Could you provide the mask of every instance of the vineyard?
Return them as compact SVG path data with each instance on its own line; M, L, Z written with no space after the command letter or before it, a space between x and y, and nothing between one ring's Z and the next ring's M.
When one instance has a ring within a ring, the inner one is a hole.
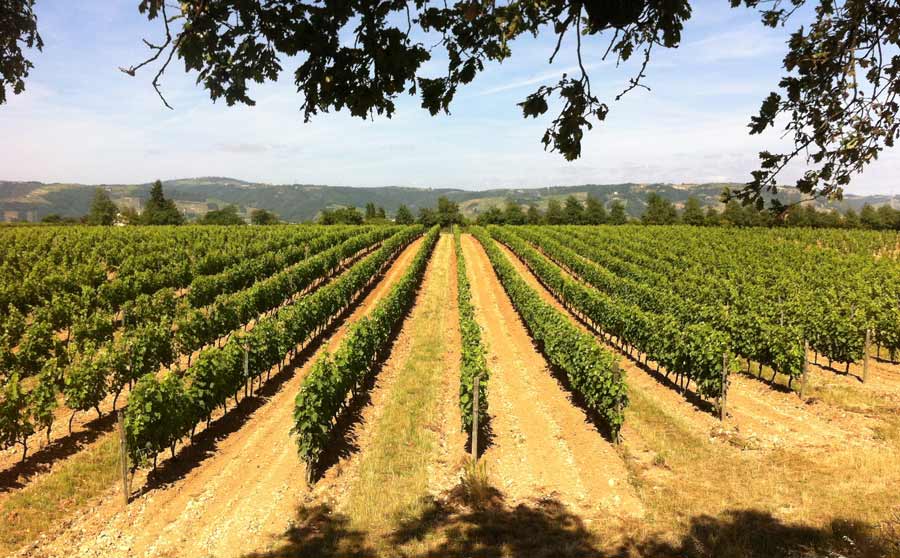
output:
M0 551L20 556L95 556L468 555L789 556L799 548L862 557L900 556L900 239L895 233L843 230L702 228L687 226L475 226L442 230L418 225L280 225L263 227L0 227Z

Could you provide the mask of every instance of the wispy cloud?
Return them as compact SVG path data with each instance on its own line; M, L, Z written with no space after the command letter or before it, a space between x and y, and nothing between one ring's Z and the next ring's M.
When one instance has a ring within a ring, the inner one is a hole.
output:
M785 50L784 39L757 23L736 29L715 33L704 38L688 44L683 47L704 62L710 63L745 59L768 58Z
M219 149L224 152L242 154L256 154L265 153L270 151L275 147L269 144L259 143L224 143L219 145Z
M567 66L556 70L547 72L527 78L514 81L485 89L475 93L472 97L477 97L491 95L524 87L559 80L563 74L572 74L580 72L580 66ZM591 70L607 64L606 62L599 62L584 65L585 70Z

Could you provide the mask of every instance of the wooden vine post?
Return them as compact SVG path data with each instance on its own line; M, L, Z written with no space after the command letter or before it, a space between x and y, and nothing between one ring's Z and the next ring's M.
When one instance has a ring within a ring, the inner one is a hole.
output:
M316 480L315 469L316 464L315 461L310 461L306 463L306 482L308 487L314 486Z
M613 377L617 378L621 378L624 374L621 369L618 361L614 361L612 365L612 373ZM618 446L621 442L621 428L620 426L615 429L614 435L614 443ZM623 406L621 400L617 404L617 414L621 416L624 411Z
M724 351L723 356L722 370L721 391L719 405L719 414L720 421L724 421L726 417L726 406L728 386L729 379L728 376L728 353Z
M870 358L869 354L870 350L871 336L871 330L867 328L866 330L864 347L863 362L863 366L862 379L863 383L866 383L868 379L869 362Z
M799 397L803 399L807 387L808 375L809 364L808 359L808 352L809 348L808 341L804 340L804 344L803 363L801 385L799 393Z
M127 507L130 497L131 491L130 482L128 453L127 450L127 443L124 424L124 410L120 409L117 414L117 428L119 435L119 445L120 469L122 480L123 507Z
M478 438L480 402L480 373L475 378L473 384L473 399L472 422L472 439L471 452L473 462L477 462L478 456Z
M249 376L249 348L246 346L244 346L243 363L243 372L245 380L250 382L250 394L252 397L252 391L253 387L252 382Z

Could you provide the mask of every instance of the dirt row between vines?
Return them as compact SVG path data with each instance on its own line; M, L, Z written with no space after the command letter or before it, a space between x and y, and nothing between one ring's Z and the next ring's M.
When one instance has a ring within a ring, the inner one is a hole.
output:
M432 503L444 500L458 484L465 457L466 435L462 432L458 401L460 354L461 350L456 299L456 271L452 235L444 234L438 241L414 305L393 342L390 354L379 370L367 401L347 434L347 450L338 462L330 468L303 505L307 511L321 505L331 511L331 522L345 518L353 531L360 533L360 541L346 536L339 541L337 554L376 554L394 547L388 541L395 537L401 525L419 521L432 510ZM317 555L318 548L308 540L293 540L293 546L279 549L269 555Z
M290 436L294 397L317 357L310 356L277 391L238 428L206 450L200 463L183 463L186 471L159 488L152 488L134 499L123 512L119 488L113 488L98 502L74 516L63 528L21 552L22 556L58 557L127 555L133 556L235 556L269 547L288 530L297 504L308 491L305 481L305 467L298 457L295 442ZM403 274L423 242L420 238L404 249L378 284L340 325L321 343L319 351L336 349L351 325L369 313ZM139 477L133 490L141 491ZM176 463L167 462L164 466L179 467Z
M587 518L605 516L640 516L644 511L627 482L627 472L620 457L582 410L573 404L570 395L552 374L545 359L538 351L492 268L483 247L470 235L462 235L463 251L467 262L477 320L482 325L491 373L488 398L493 439L484 456L501 490L512 504L551 498Z

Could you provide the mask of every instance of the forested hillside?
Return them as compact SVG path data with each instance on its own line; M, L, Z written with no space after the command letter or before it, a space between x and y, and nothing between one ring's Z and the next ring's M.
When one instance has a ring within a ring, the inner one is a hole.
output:
M314 219L322 210L342 206L364 207L368 202L383 207L391 214L403 203L415 211L423 207L433 207L440 195L460 204L463 214L472 219L494 206L503 206L507 200L526 205L534 204L544 210L549 199L563 200L571 194L583 200L590 195L607 204L615 200L622 200L630 217L639 218L646 208L647 193L655 191L679 206L691 195L697 196L704 205L720 205L719 196L723 188L730 184L718 183L690 185L656 184L594 184L523 189L494 189L477 191L458 189L435 189L392 186L366 188L314 185L275 185L246 182L230 178L208 177L163 181L166 192L189 218L235 203L244 216L257 208L273 211L286 221L308 221ZM140 209L149 197L150 184L116 185L93 185L0 181L0 221L36 221L51 213L66 217L79 217L87 213L96 188L103 187L117 205ZM820 208L828 207L859 210L865 203L876 206L888 203L900 209L900 198L892 196L857 196L847 195L843 201L830 204L824 200L816 202ZM798 193L790 188L783 188L781 196L785 202L796 199Z

